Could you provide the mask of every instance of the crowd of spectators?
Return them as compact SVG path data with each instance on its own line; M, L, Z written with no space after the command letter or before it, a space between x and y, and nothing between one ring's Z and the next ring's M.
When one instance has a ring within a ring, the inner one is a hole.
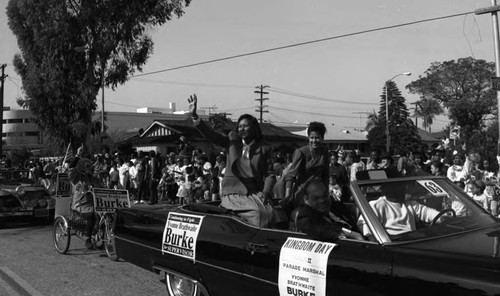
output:
M127 155L107 153L96 155L92 158L94 174L106 188L127 189L134 204L152 204L161 203L184 204L219 199L226 163L226 156L222 151L210 160L206 153L189 145L183 136L177 152L163 155L154 151L140 151ZM471 150L467 154L438 148L426 151L414 151L406 155L395 157L375 149L371 151L368 157L362 157L358 151L346 151L341 147L328 152L329 166L328 170L329 194L334 201L345 202L350 200L349 183L356 179L356 173L364 170L385 169L401 175L410 175L427 174L447 177L460 187L489 212L498 217L498 161L494 158L490 158L476 150ZM55 183L58 172L68 171L68 164L63 164L61 160L52 160L31 160L23 166L29 168L33 179L41 181L47 187ZM273 166L278 181L286 175L293 175L292 156L279 151L274 153L272 158ZM1 162L2 168L23 168L19 164L13 165L4 155ZM279 188L274 189L275 198L281 198L286 192L279 193Z

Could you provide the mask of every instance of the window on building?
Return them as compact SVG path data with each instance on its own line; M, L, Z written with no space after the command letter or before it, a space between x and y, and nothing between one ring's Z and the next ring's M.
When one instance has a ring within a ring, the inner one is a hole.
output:
M6 133L6 136L9 137L22 137L23 135L23 133L21 132L10 132Z
M23 118L19 118L17 119L9 119L8 118L7 123L23 123L24 119Z
M27 136L39 136L40 134L40 132L36 131L33 131L29 132L25 132L24 135Z

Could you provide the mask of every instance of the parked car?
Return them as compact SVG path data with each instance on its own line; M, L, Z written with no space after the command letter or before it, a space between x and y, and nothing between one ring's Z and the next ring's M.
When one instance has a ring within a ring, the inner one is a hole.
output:
M37 181L30 179L30 170L0 170L0 218L4 218L18 216L31 216L37 218L46 218L50 220L54 216L55 202L51 197L55 191L53 188L46 188Z
M345 205L357 213L350 222L354 231L363 232L357 227L358 215L364 219L367 229L372 235L364 240L341 238L334 242L319 242L305 234L288 230L282 223L268 228L258 228L245 223L216 203L194 204L171 209L162 207L136 207L118 210L114 233L114 244L119 257L145 269L164 274L169 295L354 295L498 295L500 291L500 269L499 248L500 226L495 218L446 178L430 176L388 178L384 170L366 173L365 179L352 182L350 186L354 203ZM369 203L386 195L385 188L397 188L407 201L435 209L448 219L436 218L430 223L417 222L415 230L396 234L386 229Z

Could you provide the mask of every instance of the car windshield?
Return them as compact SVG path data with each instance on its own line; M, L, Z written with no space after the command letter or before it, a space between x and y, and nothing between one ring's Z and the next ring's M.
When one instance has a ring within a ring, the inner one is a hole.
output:
M393 241L412 240L447 235L486 226L498 222L494 218L464 192L447 179L420 179L418 180L392 181L384 183L358 185L364 197L370 204L368 211L372 210ZM444 218L435 219L438 212L441 212ZM402 228L401 224L406 224Z

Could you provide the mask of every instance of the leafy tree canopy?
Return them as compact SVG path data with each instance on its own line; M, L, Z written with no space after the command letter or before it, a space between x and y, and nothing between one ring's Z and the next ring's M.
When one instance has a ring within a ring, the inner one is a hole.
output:
M462 127L462 132L466 139L479 131L485 126L484 121L486 116L492 113L496 107L495 101L496 97L495 91L491 89L491 78L495 72L495 64L484 60L469 57L442 62L435 62L425 71L424 76L419 76L419 79L410 83L407 87L410 93L417 94L423 99L436 99L448 109L449 117L452 121Z
M88 0L46 0L42 1L26 0L10 0L7 9L10 28L16 36L21 52L14 57L14 65L22 80L25 98L17 101L20 105L29 109L34 115L39 126L54 137L73 142L75 147L86 140L90 134L91 116L96 109L96 95L102 85L115 87L126 82L129 76L141 70L153 51L153 42L146 32L149 27L161 25L175 16L180 17L191 0L110 0L106 1Z

